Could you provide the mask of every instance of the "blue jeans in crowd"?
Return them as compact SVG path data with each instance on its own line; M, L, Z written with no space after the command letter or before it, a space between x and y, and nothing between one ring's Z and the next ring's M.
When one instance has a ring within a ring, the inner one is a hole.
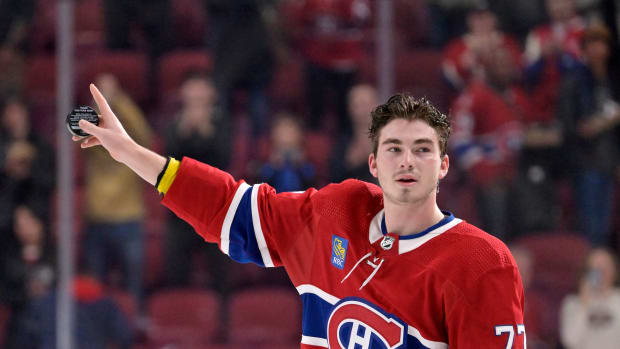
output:
M144 258L144 241L143 230L140 222L136 221L119 223L92 223L88 225L85 240L85 260L89 269L94 275L105 283L109 265L111 261L118 261L125 279L128 291L134 296L138 304L142 304L142 282Z
M613 203L613 178L609 174L594 170L585 170L575 176L575 185L579 225L581 231L589 240L593 246L604 246L608 244L609 236L611 225L611 215Z

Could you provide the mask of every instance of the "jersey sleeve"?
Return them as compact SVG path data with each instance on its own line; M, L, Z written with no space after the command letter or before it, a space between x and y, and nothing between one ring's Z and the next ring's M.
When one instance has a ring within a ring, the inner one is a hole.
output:
M189 158L184 158L172 184L162 200L162 204L191 225L199 235L209 242L217 243L222 251L235 261L246 263L251 262L264 267L281 266L287 257L297 260L305 260L294 254L304 253L311 257L312 237L312 197L317 191L312 189L302 192L276 194L273 188L265 184L249 185L243 181L236 181L230 174ZM308 251L304 251L300 246L307 246Z
M526 340L525 325L523 321L524 297L523 289L518 269L514 266L508 265L492 269L482 275L468 286L466 290L459 290L455 288L448 292L447 308L449 311L446 315L449 343L450 347L462 349L473 348L495 348L500 349L509 348L522 349L526 348Z

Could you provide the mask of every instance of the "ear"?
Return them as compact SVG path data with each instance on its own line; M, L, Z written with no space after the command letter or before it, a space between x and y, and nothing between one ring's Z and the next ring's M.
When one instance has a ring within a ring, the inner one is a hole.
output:
M439 178L440 180L444 178L447 174L449 169L449 158L447 154L445 155L444 155L441 161L440 166Z
M378 174L376 160L374 153L370 153L368 161L369 166L369 170L373 177L378 178Z

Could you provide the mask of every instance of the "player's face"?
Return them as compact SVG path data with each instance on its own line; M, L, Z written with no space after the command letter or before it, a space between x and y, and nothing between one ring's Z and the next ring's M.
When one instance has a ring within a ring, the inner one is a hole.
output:
M381 129L378 142L377 155L369 154L369 166L371 174L377 178L387 200L397 204L423 203L428 200L435 202L436 192L438 181L447 175L449 164L448 155L441 156L437 132L424 121L416 120L394 119Z

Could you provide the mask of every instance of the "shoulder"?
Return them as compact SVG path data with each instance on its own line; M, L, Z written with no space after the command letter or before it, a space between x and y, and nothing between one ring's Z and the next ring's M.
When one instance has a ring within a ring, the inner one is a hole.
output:
M451 268L454 274L451 278L469 278L469 281L478 279L491 272L499 270L506 270L511 271L516 270L516 263L509 250L505 244L500 240L475 226L463 221L445 233L443 239L449 247L444 254L444 263L458 263L458 268Z
M354 179L349 179L342 182L331 184L319 190L313 197L313 206L318 210L325 214L335 213L336 211L355 216L359 214L370 214L371 211L375 213L379 211L383 205L383 197L381 188L374 184Z
M382 191L380 187L372 183L362 181L355 179L348 179L338 183L332 183L319 190L319 194L323 196L334 196L351 195L357 198L375 199L382 198ZM350 197L341 197L341 199L350 200Z

